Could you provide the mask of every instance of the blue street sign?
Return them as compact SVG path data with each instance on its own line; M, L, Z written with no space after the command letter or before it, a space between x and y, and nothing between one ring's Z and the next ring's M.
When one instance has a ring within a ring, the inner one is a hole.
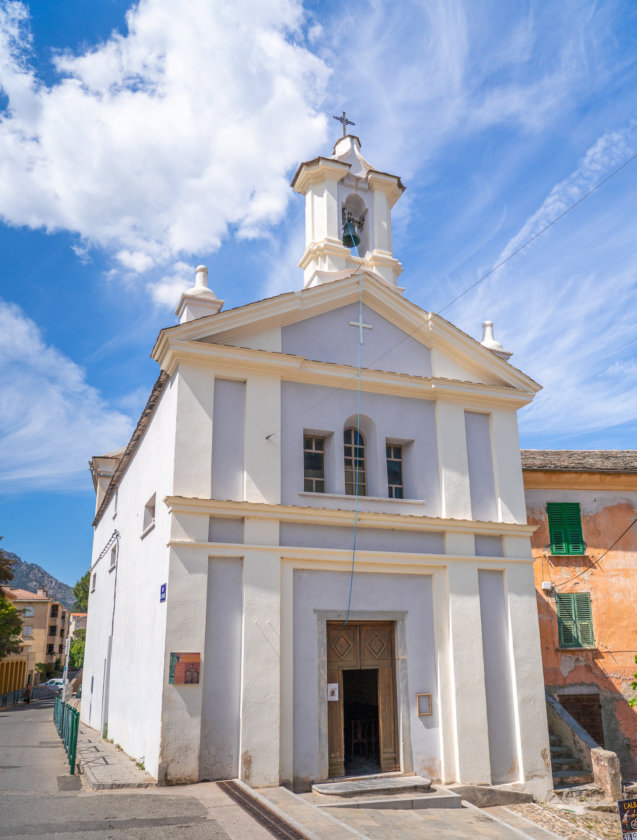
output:
M166 601L166 595L167 587L166 583L162 583L160 587L160 602L163 602L162 603Z

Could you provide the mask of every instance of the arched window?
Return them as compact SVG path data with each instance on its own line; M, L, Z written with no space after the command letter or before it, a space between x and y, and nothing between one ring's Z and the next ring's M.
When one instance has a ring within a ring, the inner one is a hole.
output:
M356 428L347 428L344 432L344 457L345 479L345 492L349 495L366 495L365 441L363 436Z

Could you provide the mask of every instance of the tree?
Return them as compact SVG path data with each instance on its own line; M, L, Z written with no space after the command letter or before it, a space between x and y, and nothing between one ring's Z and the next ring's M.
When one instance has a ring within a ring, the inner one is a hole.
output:
M22 622L20 613L4 595L0 595L0 661L9 654L19 652L21 644Z
M70 644L69 659L69 667L73 670L78 670L83 667L84 653L85 649L86 633L86 629L78 629L75 634Z
M0 593L2 593L2 589L1 584L6 583L13 579L14 576L13 571L16 561L9 553L1 549L0 550ZM4 539L0 536L0 540Z
M49 671L48 667L46 663L39 662L35 664L35 669L38 673L40 681L44 681L48 675Z
M20 613L6 597L0 585L0 661L9 654L19 652L22 629L22 622ZM0 584L5 583L13 579L13 568L15 561L8 553L0 549Z
M73 588L73 592L76 598L73 610L77 612L87 612L88 608L89 587L90 579L90 569L78 580Z

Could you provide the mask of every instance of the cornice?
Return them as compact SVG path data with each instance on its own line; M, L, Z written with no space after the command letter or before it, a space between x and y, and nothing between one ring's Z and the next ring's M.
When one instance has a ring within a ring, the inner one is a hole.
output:
M213 337L220 345L225 340L234 340L244 334L257 332L263 329L280 327L322 314L360 299L360 277L356 274L329 283L270 298L180 325L162 329L151 354L162 368L166 367L165 356L169 341L174 337L207 343L206 338ZM443 352L476 370L476 374L507 382L515 389L533 394L541 387L513 366L489 352L476 341L435 314L426 312L412 302L396 294L397 289L363 269L363 302L419 343Z
M500 378L507 380L514 386L535 394L543 387L510 363L504 361L484 347L477 341L457 328L437 314L431 312L429 320L431 333L438 338L446 350L451 350L455 356L463 361L465 365L469 362L474 364L481 368L489 368ZM489 353L489 365L486 361L484 353Z
M307 245L302 257L298 264L299 267L304 270L312 261L327 256L333 256L347 260L351 259L350 251L338 240L327 237L318 242L312 242Z
M350 526L354 524L355 512L348 510L282 505L243 501L225 501L193 497L167 496L164 501L170 513L199 514L224 518L252 518L282 521L287 523L318 524L336 526ZM400 513L365 512L358 510L358 527L412 531L475 533L496 536L511 536L530 537L536 529L535 525L483 521L425 516Z
M392 208L406 189L399 177L375 170L369 170L367 174L367 181L372 190L380 190L386 194Z
M622 473L600 473L585 471L557 471L523 470L524 489L604 490L612 492L620 490L637 491L637 475Z
M297 192L304 195L309 187L313 184L325 180L333 180L338 181L344 178L348 173L352 165L328 157L318 156L317 158L300 164L291 182L290 186Z
M248 373L269 374L290 382L353 390L358 387L358 368L354 366L309 360L301 356L233 346L169 339L164 349L162 367L171 377L180 363L203 365L226 374L233 374L235 378L244 379ZM413 375L365 368L361 370L361 388L368 392L421 399L445 399L490 406L499 405L517 409L532 401L533 394L510 387L434 377L419 377Z
M328 549L255 544L202 542L179 539L172 539L167 542L167 547L205 550L209 556L224 557L243 557L249 552L269 553L288 561L296 561L305 565L315 563L323 565L342 565L347 569L351 564L351 549ZM357 550L357 570L362 570L365 566L410 567L427 567L433 570L444 568L451 562L465 562L478 565L482 568L491 568L502 569L509 565L532 565L535 559L531 557L487 557L472 555L442 554L426 554L410 552L397 552Z

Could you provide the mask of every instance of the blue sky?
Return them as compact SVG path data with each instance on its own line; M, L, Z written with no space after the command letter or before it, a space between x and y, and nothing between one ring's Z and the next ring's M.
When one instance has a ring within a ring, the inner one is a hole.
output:
M79 0L0 1L0 447L0 529L4 546L72 584L89 565L94 500L87 459L126 442L158 371L148 356L159 328L174 323L173 310L181 289L192 284L196 264L208 264L211 286L227 307L300 286L304 229L302 200L287 185L299 161L330 152L340 128L330 117L346 108L373 166L401 175L408 188L394 212L394 252L403 263L406 295L427 310L437 311L637 151L637 6L630 2L479 2L299 2L295 0L144 0L136 5L118 0L94 0L89 9ZM545 387L533 404L520 414L522 445L537 448L633 448L637 423L637 160L443 315L477 338L485 317L494 320L496 337L514 354L512 361Z

